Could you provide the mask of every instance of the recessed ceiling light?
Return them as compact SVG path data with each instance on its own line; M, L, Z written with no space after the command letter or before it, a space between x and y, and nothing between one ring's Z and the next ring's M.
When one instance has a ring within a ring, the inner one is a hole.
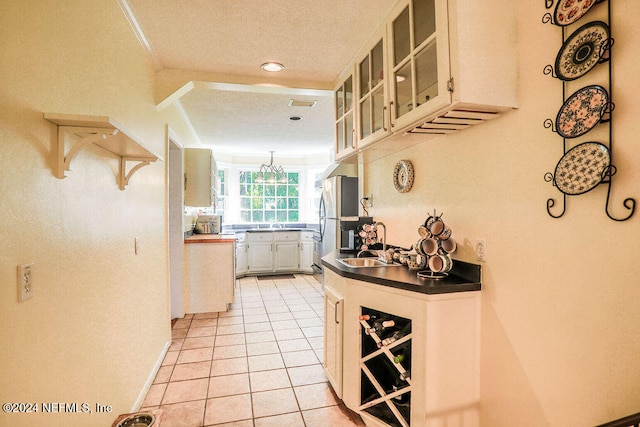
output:
M289 119L293 121L297 121L302 119L301 117L297 116L291 116Z
M285 68L282 64L275 62L266 62L268 63L263 63L261 66L262 69L269 72L278 72L284 69Z

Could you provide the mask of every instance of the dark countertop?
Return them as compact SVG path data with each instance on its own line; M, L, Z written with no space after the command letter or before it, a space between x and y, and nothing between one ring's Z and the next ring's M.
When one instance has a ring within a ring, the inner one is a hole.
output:
M313 231L312 229L302 228L275 228L271 229L265 228L253 228L251 229L247 229L243 231L246 232L250 232L248 233L257 232L277 232L296 231Z
M336 258L350 258L356 256L353 254L346 254L335 251L322 258L322 265L343 277L420 293L429 294L438 294L481 290L481 265L454 260L452 270L447 277L440 279L424 279L417 276L417 272L410 270L404 266L362 267L355 268L347 266L337 261Z
M224 225L221 230L226 233L228 232L232 233L261 232L298 231L318 231L318 224L306 223L278 223L274 228L274 224L270 223L257 223L253 224L240 224Z

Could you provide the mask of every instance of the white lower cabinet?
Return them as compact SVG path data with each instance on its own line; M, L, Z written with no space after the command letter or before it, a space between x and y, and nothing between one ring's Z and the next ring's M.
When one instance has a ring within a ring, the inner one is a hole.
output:
M313 242L300 242L300 266L299 268L301 272L308 273L313 273L313 267L312 269L313 261L313 254L314 246Z
M313 232L307 231L301 231L300 234L300 255L299 268L301 272L309 273L313 273L313 251L314 249Z
M266 243L254 243L248 242L248 272L252 273L255 272L269 272L273 271L273 246L272 242Z
M342 306L342 341L335 338L336 332L331 330L332 320L330 312L325 314L326 335L325 350L325 371L335 377L340 362L332 360L327 348L334 349L339 341L343 350L336 355L336 359L342 358L342 385L337 385L346 406L360 415L368 426L444 426L455 420L455 426L477 427L479 423L478 409L479 395L479 343L480 291L430 295L378 285L362 281L343 278L325 267L324 272L325 287L334 292L336 283L345 283ZM383 330L374 322L380 319L395 321L390 330ZM325 301L335 298L325 296ZM363 315L372 318L362 320Z
M343 278L333 274L327 275L325 270L324 281L324 330L325 334L324 357L323 365L326 376L335 392L338 397L342 399L343 383L343 317L344 301L342 294L345 288L345 282Z
M313 232L309 231L259 231L246 233L246 262L247 268L243 270L239 262L236 269L236 275L289 272L297 272L312 273L313 255Z
M298 252L299 246L298 242L274 242L275 249L274 258L274 271L293 271L298 270L299 264L299 256Z
M273 233L274 247L274 252L273 256L274 260L274 271L296 271L299 267L299 256L298 252L299 246L299 241L300 231L279 231Z
M247 245L243 237L241 238L237 238L235 249L236 251L236 275L243 275L247 273L248 269L248 260Z

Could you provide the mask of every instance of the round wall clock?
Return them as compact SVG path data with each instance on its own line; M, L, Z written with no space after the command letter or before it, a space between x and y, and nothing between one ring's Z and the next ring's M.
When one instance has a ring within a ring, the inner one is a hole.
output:
M394 169L393 176L393 180L394 186L397 191L401 193L408 192L411 188L413 184L414 178L414 170L412 164L409 160L400 160L396 165Z

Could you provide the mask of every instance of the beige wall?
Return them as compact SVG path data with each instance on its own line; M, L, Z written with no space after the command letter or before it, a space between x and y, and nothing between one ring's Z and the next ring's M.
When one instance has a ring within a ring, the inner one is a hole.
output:
M365 193L373 193L375 205L368 211L387 225L389 242L409 246L418 238L416 229L434 208L445 212L444 219L460 244L457 258L474 262L473 246L477 238L487 239L487 262L483 264L481 350L481 420L484 427L590 426L638 412L640 405L640 311L637 306L640 299L640 211L627 222L617 223L605 216L606 186L569 198L565 216L555 220L546 213L546 200L552 196L561 204L560 193L542 178L546 172L553 172L563 153L562 138L542 126L546 117L554 118L562 103L562 83L542 73L544 66L553 62L562 42L561 28L541 23L545 2L518 2L519 71L519 109L489 123L416 146L367 165ZM640 130L638 94L640 90L640 59L637 54L640 38L636 17L640 16L639 2L614 2L612 35L615 39L613 64L615 113L614 120L614 164L619 168L612 189L610 211L614 216L626 216L622 203L627 196L640 200ZM396 161L409 158L415 166L416 182L410 193L400 194L393 189L391 175ZM606 82L606 65L601 65L571 86L575 90L589 83ZM580 140L606 141L606 124ZM607 7L605 1L584 18L582 23L597 19Z
M125 191L118 190L114 164L90 150L80 152L65 180L53 178L56 129L42 118L42 112L109 115L164 158L165 123L169 122L187 144L192 141L172 107L160 113L154 109L151 69L116 2L84 1L65 2L12 0L4 3L0 20L0 206L0 402L83 402L113 405L113 414L0 414L0 425L109 425L118 413L129 412L170 336L165 244L165 165L162 161L138 171ZM473 260L472 245L477 237L488 240L488 261L484 264L480 406L483 426L537 426L593 425L637 411L640 401L639 281L640 213L620 224L605 216L606 186L570 199L564 218L552 220L545 211L546 199L559 195L542 176L553 170L562 153L561 140L542 126L543 119L554 116L562 102L560 82L542 74L543 66L552 62L561 43L560 29L541 23L545 2L518 2L520 53L520 108L493 122L420 145L367 166L366 191L374 194L375 207L369 212L387 223L390 242L409 245L418 237L415 229L435 206L442 211L460 243L459 259ZM635 17L640 16L640 4L628 1L614 4L615 143L614 160L619 169L613 183L612 214L623 216L624 197L640 198L640 166L638 82L640 35ZM391 169L399 158L414 161L417 182L409 194L396 194L391 183ZM16 303L16 269L19 264L34 262L36 296L25 303ZM133 255L133 237L142 239L141 255ZM602 78L603 65L583 80ZM594 130L593 139L602 141L602 133Z
M54 178L56 127L43 119L42 112L85 114L110 116L164 159L166 123L170 123L186 143L191 140L173 107L157 113L153 101L153 73L141 48L116 1L10 1L3 2L0 23L0 320L0 402L64 402L112 405L112 414L0 414L0 425L26 426L41 425L110 425L119 413L130 412L170 337L165 220L165 162L161 161L137 171L125 192L119 190L116 179L117 163L112 159L98 155L97 149L82 150L73 161L70 175L62 180ZM35 297L23 303L17 303L17 265L34 262ZM134 237L141 239L141 253L134 256Z

